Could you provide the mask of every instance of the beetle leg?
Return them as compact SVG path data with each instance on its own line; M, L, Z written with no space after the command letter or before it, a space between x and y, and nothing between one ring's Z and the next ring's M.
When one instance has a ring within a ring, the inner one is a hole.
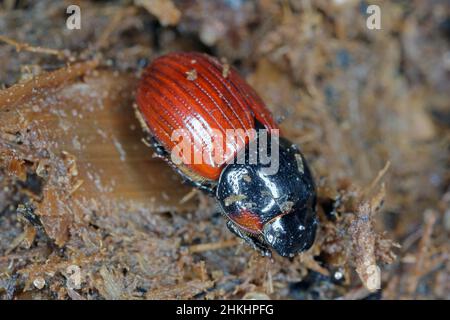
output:
M156 156L165 160L175 169L176 172L182 176L184 181L190 184L204 192L212 196L216 195L215 194L215 188L207 184L203 184L199 182L193 180L169 160L169 153L167 152L162 144L158 142L158 140L149 133L143 138L145 144L150 146L155 150Z
M244 240L254 249L259 252L264 256L272 257L271 256L271 252L267 246L258 239L247 234L241 231L232 221L228 220L227 222L227 226L230 231L240 238Z
M166 158L168 156L168 152L165 149L153 136L149 135L145 138L153 148L158 157Z
M196 183L195 186L196 187L200 190L213 197L215 196L215 191L216 193L215 187L205 183Z
M216 191L214 186L208 183L204 182L196 181L189 176L178 167L169 161L169 153L165 149L163 145L154 137L150 133L144 138L146 141L154 149L157 156L169 162L172 166L177 172L179 174L183 177L186 182L190 184L211 196L214 196Z

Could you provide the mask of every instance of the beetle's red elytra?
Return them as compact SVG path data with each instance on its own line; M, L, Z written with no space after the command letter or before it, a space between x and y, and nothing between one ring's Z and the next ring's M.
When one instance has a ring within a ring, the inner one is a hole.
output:
M186 181L215 197L220 205L230 230L264 255L271 255L272 249L282 256L290 257L311 247L314 240L317 223L315 215L316 198L314 181L306 161L297 146L278 135L278 127L268 109L253 88L229 65L205 54L180 52L167 54L154 60L144 71L137 90L136 99L139 111L151 136L152 143L159 155L167 160ZM205 155L209 161L192 162L188 152L179 153L180 163L173 156L178 146L173 135L181 130L188 133L189 148L195 154ZM237 134L235 140L220 140L217 135L226 136L230 132L246 132L242 135ZM217 150L213 145L218 141L227 151L217 156ZM275 173L266 169L276 162ZM263 153L269 156L270 164L263 161ZM238 159L243 154L243 162L229 161ZM271 144L263 143L268 136Z
M209 150L204 137L210 135L213 130L217 130L225 136L227 130L243 129L247 130L255 127L255 117L266 129L274 129L278 128L266 106L253 89L232 68L226 72L226 78L223 74L226 69L218 60L200 53L173 53L155 59L145 71L137 91L137 102L151 132L167 150L172 150L176 143L171 140L172 132L177 129L188 129L192 135L194 152ZM218 179L223 165L229 158L225 158L219 163L212 163L188 164L189 169L195 174L207 179L214 181ZM239 149L243 147L243 141L238 141L227 157L233 157Z

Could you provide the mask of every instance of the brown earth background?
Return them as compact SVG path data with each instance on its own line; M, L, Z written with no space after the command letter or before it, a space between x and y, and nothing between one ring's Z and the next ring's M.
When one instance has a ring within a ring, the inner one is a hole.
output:
M0 240L0 299L224 299L450 299L449 233L450 229L450 79L450 6L448 1L304 1L238 0L32 1L0 1ZM207 52L235 66L262 96L288 138L301 147L312 168L318 185L320 227L312 249L290 260L277 257L263 258L229 233L215 201L183 184L179 177L142 142L143 133L133 111L134 89L143 67L156 56L176 50ZM72 3L81 7L81 30L68 30L66 8ZM381 30L368 30L366 8L372 3L381 7ZM381 281L381 290L371 292L374 282Z

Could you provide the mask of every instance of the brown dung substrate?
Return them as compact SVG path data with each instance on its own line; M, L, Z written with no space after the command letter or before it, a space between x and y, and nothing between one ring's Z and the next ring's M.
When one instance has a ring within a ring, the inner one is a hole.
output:
M366 2L350 0L320 1L163 0L75 1L81 8L81 30L68 30L66 9L73 1L18 1L0 2L0 196L0 299L226 299L230 298L349 299L380 298L449 299L450 156L450 8L447 1L373 1L381 6L381 31L366 28ZM260 256L226 230L225 222L213 199L191 189L141 141L144 135L133 111L135 85L144 65L159 55L175 50L207 52L233 64L261 95L280 123L284 135L301 147L315 174L318 190L320 227L312 249L290 260L274 256L272 260ZM370 293L379 280L382 290Z

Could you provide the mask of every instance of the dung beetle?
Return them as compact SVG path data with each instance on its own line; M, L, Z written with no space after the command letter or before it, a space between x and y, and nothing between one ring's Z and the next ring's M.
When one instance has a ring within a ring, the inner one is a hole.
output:
M256 92L237 72L234 68L206 54L177 52L164 55L153 60L143 73L137 89L136 97L138 116L149 134L156 153L163 158L188 182L217 199L230 230L264 255L270 256L272 250L284 257L290 257L311 247L314 241L317 224L315 209L316 205L316 196L313 176L303 156L297 146L279 135L279 129L270 112ZM236 139L227 139L230 132L234 133ZM218 134L227 137L220 140ZM185 148L178 148L185 142ZM271 143L263 142L270 139Z

